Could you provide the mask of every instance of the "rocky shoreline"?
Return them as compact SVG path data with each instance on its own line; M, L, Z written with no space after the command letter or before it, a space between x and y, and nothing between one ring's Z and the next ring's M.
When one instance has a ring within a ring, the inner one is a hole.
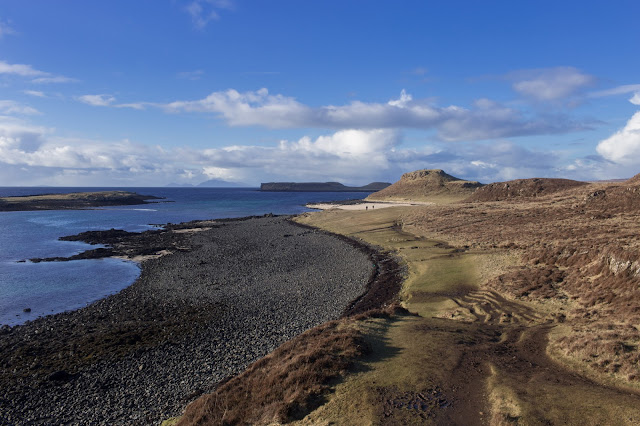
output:
M153 424L179 414L186 404L202 393L210 391L222 380L243 370L245 366L270 352L283 342L314 326L343 315L347 306L353 313L381 304L394 296L393 291L385 293L370 280L381 268L395 271L387 275L387 280L399 286L398 270L384 265L392 261L371 250L367 252L338 237L289 222L286 217L262 217L243 220L211 221L168 226L163 230L129 236L111 231L110 249L121 255L151 254L149 247L169 251L174 254L144 261L140 278L131 287L82 309L42 318L20 326L0 329L0 424ZM378 290L362 293L372 287Z

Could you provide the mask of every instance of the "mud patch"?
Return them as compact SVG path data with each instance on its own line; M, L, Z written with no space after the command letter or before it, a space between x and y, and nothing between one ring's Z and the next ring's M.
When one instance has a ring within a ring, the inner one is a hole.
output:
M403 420L409 417L416 419L433 419L452 406L452 402L447 398L439 387L435 387L423 390L419 392L402 391L395 387L380 387L376 389L376 404L382 412L380 417L382 420L382 424L404 424Z

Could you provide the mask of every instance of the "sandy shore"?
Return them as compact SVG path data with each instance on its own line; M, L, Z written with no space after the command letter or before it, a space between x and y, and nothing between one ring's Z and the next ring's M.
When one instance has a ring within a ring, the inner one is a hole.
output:
M283 342L314 326L339 317L347 305L362 294L374 269L368 254L337 237L288 222L285 217L267 217L210 223L198 232L181 232L177 229L150 235L164 247L177 247L173 254L143 261L141 277L130 287L83 309L42 318L21 326L0 329L0 424L151 424L179 414L186 404L202 393L209 391L221 380L242 370L246 365L270 352Z

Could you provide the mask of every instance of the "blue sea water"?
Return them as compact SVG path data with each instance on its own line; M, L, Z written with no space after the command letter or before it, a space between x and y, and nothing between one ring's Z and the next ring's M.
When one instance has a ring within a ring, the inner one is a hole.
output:
M107 259L33 263L19 261L37 257L69 256L94 247L80 242L58 241L59 237L89 230L122 229L129 231L141 231L152 229L155 225L205 219L240 217L270 213L277 214L295 214L309 211L304 205L311 202L364 198L364 193L290 192L261 192L254 188L68 188L0 187L0 197L119 189L165 198L152 204L80 210L33 211L25 212L0 212L0 325L17 325L41 316L79 308L106 296L117 292L134 282L140 271L137 264L119 259ZM22 312L29 307L31 312Z

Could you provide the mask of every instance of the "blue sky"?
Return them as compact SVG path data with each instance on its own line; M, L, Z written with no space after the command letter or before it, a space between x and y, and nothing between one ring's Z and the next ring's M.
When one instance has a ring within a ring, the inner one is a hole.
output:
M631 177L640 171L640 1L390 1L106 0L1 0L0 5L0 186L27 185L95 186L162 186L172 182L196 184L211 179L252 186L265 181L339 181L350 184L397 180L403 172L424 168L441 168L455 176L488 182L531 177L560 177L589 180Z

